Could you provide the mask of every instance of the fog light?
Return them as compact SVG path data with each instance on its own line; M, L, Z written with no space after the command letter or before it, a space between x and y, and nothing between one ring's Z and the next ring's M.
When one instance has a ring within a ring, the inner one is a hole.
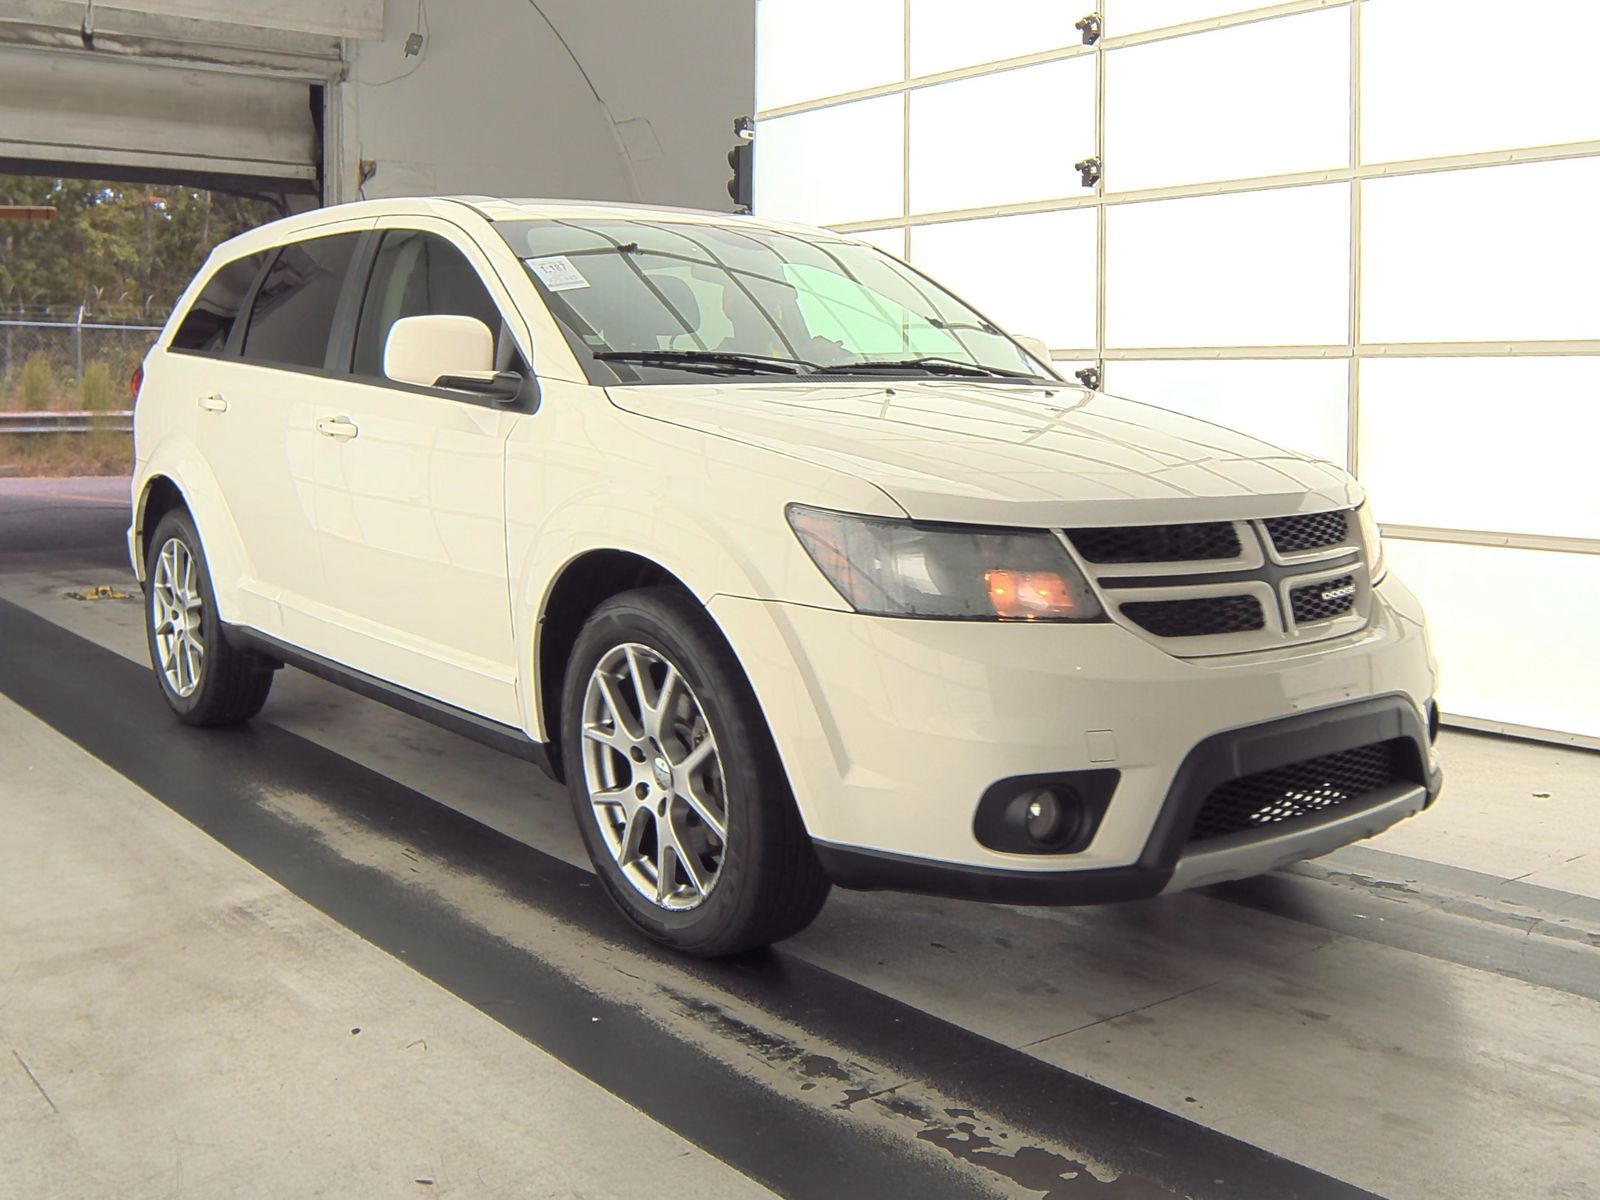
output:
M1070 841L1076 830L1078 808L1073 797L1051 787L1028 792L1021 797L1024 829L1029 839L1041 846L1052 846Z

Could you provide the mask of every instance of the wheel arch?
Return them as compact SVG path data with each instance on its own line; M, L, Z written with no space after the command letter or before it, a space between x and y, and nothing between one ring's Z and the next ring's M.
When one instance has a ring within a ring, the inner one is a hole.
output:
M582 625L599 606L612 597L644 587L672 587L700 604L700 598L679 576L655 560L637 552L611 548L587 550L570 559L554 577L539 611L533 647L534 673L533 700L537 707L535 727L543 733L549 769L559 780L564 778L561 750L561 699L567 665Z
M170 475L159 473L150 476L145 480L134 506L132 546L135 573L141 584L145 582L148 547L146 539L167 513L180 508L192 514L187 498L178 483Z
M161 440L136 477L130 519L129 551L137 577L144 585L147 542L160 518L175 507L183 507L198 531L211 574L219 612L228 620L236 608L236 583L245 573L245 551L219 481L197 449L186 438L170 436Z

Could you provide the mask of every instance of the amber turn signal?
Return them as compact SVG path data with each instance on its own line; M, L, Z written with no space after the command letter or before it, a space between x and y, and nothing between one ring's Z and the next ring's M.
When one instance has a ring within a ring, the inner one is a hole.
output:
M984 574L991 603L997 616L1008 619L1025 619L1042 617L1059 618L1072 614L1076 606L1073 596L1065 580L1057 572L1041 571L990 570Z

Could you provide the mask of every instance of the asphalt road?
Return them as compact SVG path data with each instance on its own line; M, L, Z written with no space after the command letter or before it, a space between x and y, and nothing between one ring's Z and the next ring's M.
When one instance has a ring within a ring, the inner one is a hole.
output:
M123 478L30 479L0 478L0 555L13 561L23 556L52 555L112 567L128 565L124 537L129 521L129 479Z

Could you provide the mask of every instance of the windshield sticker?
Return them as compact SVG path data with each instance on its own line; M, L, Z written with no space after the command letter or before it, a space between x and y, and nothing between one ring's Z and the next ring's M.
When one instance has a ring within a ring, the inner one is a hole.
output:
M566 256L552 256L527 260L528 265L538 278L550 291L555 292L590 287L589 282L578 270Z

